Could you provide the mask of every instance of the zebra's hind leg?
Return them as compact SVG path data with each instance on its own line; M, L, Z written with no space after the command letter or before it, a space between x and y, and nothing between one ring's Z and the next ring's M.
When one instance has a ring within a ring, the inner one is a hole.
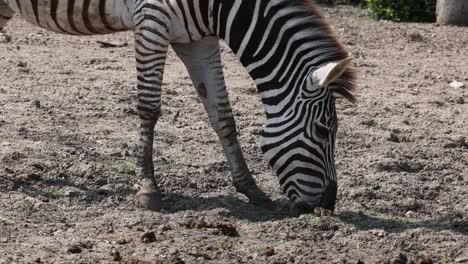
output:
M13 17L14 13L14 11L2 0L0 0L0 32L4 28L9 20Z
M141 121L139 142L137 156L137 164L139 168L139 175L141 179L141 186L134 198L144 207L150 210L159 211L162 205L161 196L161 192L158 186L154 171L153 156L153 150L154 128L161 114L161 88L166 57L169 44L168 38L163 34L168 34L167 30L163 30L158 34L154 34L155 30L162 27L167 29L168 27L163 20L159 21L148 19L143 22L135 30L135 50L137 66L137 83L138 97L137 110Z
M201 40L187 44L172 44L174 49L186 66L195 87L208 114L211 125L217 134L220 140L229 165L234 185L237 191L246 195L253 204L264 206L271 208L272 204L271 200L258 187L250 172L243 156L241 148L238 141L235 122L225 85L222 67L219 44L219 39L215 37L207 37Z

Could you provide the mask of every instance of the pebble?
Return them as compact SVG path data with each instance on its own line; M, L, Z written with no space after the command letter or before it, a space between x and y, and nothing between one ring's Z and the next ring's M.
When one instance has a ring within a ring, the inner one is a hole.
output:
M0 43L5 43L3 44L10 43L11 41L11 37L9 35L5 34L0 34Z
M270 257L268 256L271 256L275 254L275 252L274 248L267 246L263 252L262 255Z
M168 252L169 255L175 255L179 253L178 249L174 247L170 247L172 248L169 248L167 252Z
M372 229L374 230L369 230L369 234L370 233L375 236L382 238L386 236L387 234L384 230L378 229Z
M77 254L82 252L82 249L77 245L73 245L67 248L67 252L73 254Z
M466 257L462 257L455 259L455 263L468 263L468 256Z
M465 102L464 98L462 97L458 97L456 101L457 104L464 104Z
M414 211L410 210L411 211L407 211L405 214L405 216L411 218L415 216L416 214Z
M151 243L156 241L156 237L155 232L151 231L149 231L142 235L141 240L141 242L146 243Z
M20 60L17 64L18 67L23 68L25 68L29 65L25 62L21 61Z
M454 80L456 81L452 81L449 85L453 88L461 88L465 87L465 84L462 82L458 81Z
M394 254L393 255L393 256L388 259L387 263L392 264L394 264L407 263L408 259L405 254L402 253L402 252L398 252Z
M166 262L166 263L177 264L185 264L185 262L181 259L178 257L174 257L176 256L169 258Z
M314 215L317 217L329 216L333 215L333 212L331 210L319 207L318 207L314 209Z
M397 134L392 132L391 132L387 138L387 141L398 143L400 143L400 140Z
M417 42L423 42L424 39L421 33L417 32L412 32L409 36L410 41Z
M41 108L41 104L39 100L35 100L34 99L33 104L36 108Z
M424 255L420 255L416 257L416 259L415 263L420 264L433 264L433 262L431 258Z
M113 249L110 254L113 258L114 261L120 261L122 260L122 256L121 256L120 252L114 249Z

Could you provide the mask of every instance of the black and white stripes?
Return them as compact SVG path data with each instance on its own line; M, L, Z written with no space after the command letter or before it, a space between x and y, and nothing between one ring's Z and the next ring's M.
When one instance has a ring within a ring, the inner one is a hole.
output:
M143 186L137 196L138 201L148 208L157 210L160 206L160 194L154 175L152 152L154 127L161 113L161 87L167 50L171 44L185 64L206 109L211 122L220 139L226 156L229 162L234 184L237 190L245 194L254 202L262 203L269 201L256 185L246 165L237 140L235 124L225 88L219 49L218 40L223 39L230 47L255 81L265 109L267 120L261 139L262 149L266 158L278 176L283 191L291 200L293 210L298 213L311 211L316 205L333 209L336 197L336 177L334 155L336 128L335 95L341 95L353 101L354 75L349 66L348 54L340 44L314 4L310 0L0 0L0 29L12 15L12 10L39 26L61 33L81 35L101 34L125 30L134 30L137 71L138 101L137 107L141 122L140 142L138 156Z
M132 28L132 15L133 0L31 0L1 0L6 2L15 12L25 18L30 22L47 29L66 34L81 35L86 35L110 33L118 31L128 30Z

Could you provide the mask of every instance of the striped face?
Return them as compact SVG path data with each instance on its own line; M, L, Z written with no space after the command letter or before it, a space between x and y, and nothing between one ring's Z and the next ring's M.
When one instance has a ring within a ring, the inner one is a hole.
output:
M293 105L282 117L268 119L263 131L261 141L262 148L265 157L278 177L282 190L290 199L292 213L297 214L312 212L317 207L322 207L333 210L337 193L335 162L334 156L335 140L337 129L337 118L333 91L327 87L341 75L349 62L343 64L337 63L328 64L310 73L302 84L300 92Z

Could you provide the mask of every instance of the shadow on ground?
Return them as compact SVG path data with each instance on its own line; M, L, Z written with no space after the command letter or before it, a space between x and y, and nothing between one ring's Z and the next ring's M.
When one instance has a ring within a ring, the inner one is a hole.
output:
M289 213L289 205L287 199L281 199L273 201L275 208L272 210L254 205L237 197L230 195L220 195L212 197L197 197L183 195L170 192L165 192L163 195L163 211L170 213L174 213L191 210L196 211L206 211L219 208L226 209L224 216L254 222L261 222L279 220L292 217ZM372 215L361 212L345 211L333 216L335 218L346 224L352 225L360 230L383 229L388 232L395 233L400 233L412 229L424 228L436 231L453 231L464 235L468 235L468 222L460 217L445 217L425 220L402 218L392 218L381 215ZM77 184L67 179L49 179L41 182L41 186L37 186L26 183L21 180L9 179L14 186L14 189L33 197L44 197L52 199L58 199L64 196L64 193L56 193L52 192L47 188L40 188L46 186L59 188L56 190L61 190L65 187L73 187L79 189L79 192L66 194L71 198L76 198L82 202L93 203L99 202L106 197L113 196L125 197L133 196L134 192L131 188L123 190L106 190L91 188L82 184ZM0 186L4 185L1 180ZM3 181L8 180L3 177Z
M289 210L289 206L287 201L283 199L273 201L275 209L271 210L263 207L254 205L231 195L222 195L211 197L194 197L171 193L163 193L163 210L173 213L190 210L199 211L210 210L218 208L222 208L227 210L226 217L233 217L242 220L248 220L254 222L261 222L274 220L278 220L290 217Z
M388 232L396 233L400 233L410 229L426 228L435 231L448 231L448 230L466 235L468 235L468 222L460 218L450 218L446 217L426 220L395 218L388 218L381 216L373 216L360 212L346 211L336 215L336 218L340 219L342 222L353 225L360 230L383 229Z

